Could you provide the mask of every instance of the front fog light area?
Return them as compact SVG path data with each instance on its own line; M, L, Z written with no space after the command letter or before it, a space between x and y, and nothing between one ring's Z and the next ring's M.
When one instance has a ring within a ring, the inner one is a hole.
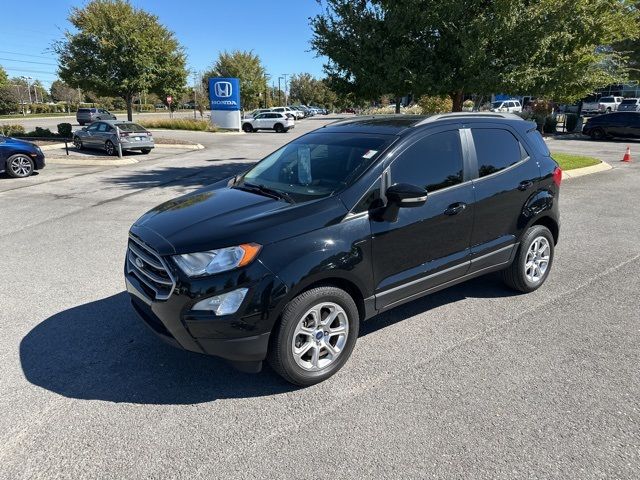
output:
M197 303L191 310L206 311L211 311L219 316L234 314L237 311L245 297L248 290L247 288L240 288L226 293L205 299Z

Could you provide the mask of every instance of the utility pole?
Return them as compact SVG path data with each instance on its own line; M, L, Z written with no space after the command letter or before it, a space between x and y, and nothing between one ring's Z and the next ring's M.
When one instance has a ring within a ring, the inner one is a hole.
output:
M197 109L197 89L196 91L197 86L198 72L194 70L193 75L193 79L194 103L194 110L193 112L194 116L194 120L197 119L196 111Z
M280 80L284 77L278 77L278 100L279 106L282 106L281 97L281 93L282 93L281 89Z
M31 91L30 87L30 83L29 81L32 77L23 76L19 77L23 79L26 81L27 85L29 100L30 105L32 102Z
M272 76L266 73L264 74L265 86L265 99L264 103L263 108L268 108L268 89L269 91L268 84L268 80Z
M34 81L33 86L34 93L35 99L35 103L38 103L37 91L37 87Z
M285 101L285 105L289 104L288 103L287 96L288 98L287 91L287 76L291 76L291 74L283 73L285 74L282 74L284 78L284 89Z

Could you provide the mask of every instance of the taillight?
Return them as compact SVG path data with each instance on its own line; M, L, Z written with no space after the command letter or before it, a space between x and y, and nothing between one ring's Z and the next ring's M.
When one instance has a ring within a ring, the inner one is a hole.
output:
M129 135L129 133L125 132L120 132L120 137L128 137Z
M562 179L562 172L561 168L557 167L556 167L553 173L553 180L557 187L560 187Z

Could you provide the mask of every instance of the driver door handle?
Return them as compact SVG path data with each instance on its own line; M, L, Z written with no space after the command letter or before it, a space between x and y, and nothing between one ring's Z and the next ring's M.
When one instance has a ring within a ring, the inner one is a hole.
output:
M462 202L458 202L448 206L446 210L444 212L445 215L449 215L450 216L455 215L461 212L465 209L466 209L467 204Z

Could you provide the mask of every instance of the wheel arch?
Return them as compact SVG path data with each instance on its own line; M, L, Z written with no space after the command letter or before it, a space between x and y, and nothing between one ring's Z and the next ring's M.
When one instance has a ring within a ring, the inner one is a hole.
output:
M554 241L554 245L557 245L559 238L559 225L557 221L549 215L545 215L540 217L533 221L530 226L540 225L545 227L549 229L552 234Z

